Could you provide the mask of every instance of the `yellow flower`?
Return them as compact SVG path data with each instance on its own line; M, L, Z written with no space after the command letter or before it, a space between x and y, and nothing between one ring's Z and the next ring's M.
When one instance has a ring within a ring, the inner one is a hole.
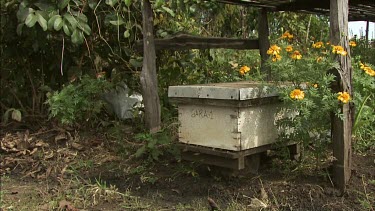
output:
M298 100L300 100L304 99L305 94L304 93L302 90L298 89L294 89L294 90L290 92L290 98Z
M360 69L364 70L366 73L367 74L371 76L375 76L375 70L374 70L369 66L360 62Z
M318 84L316 83L314 84L313 85L314 88L318 88Z
M279 54L275 54L277 55L272 56L272 61L275 62L281 60L282 56L279 55Z
M296 50L296 52L295 50L291 56L292 59L296 60L300 60L302 57L302 56L299 51Z
M317 62L321 62L323 59L323 57L319 57L316 59Z
M242 76L251 70L250 69L248 66L242 66L239 71L240 75L242 75Z
M280 49L280 47L276 45L273 45L268 49L267 54L272 55L276 55L280 54L281 47Z
M290 45L289 45L284 49L288 52L291 52L293 49L294 48Z
M367 66L361 62L360 63L360 69L365 70L363 69Z
M374 70L370 67L365 67L364 71L367 72L365 73L371 76L375 76L375 70Z
M333 46L332 53L337 54L341 54L339 55L346 56L347 54L347 53L342 46L334 46L333 44L332 48Z
M280 37L283 39L287 38L288 39L293 39L294 36L287 31Z
M350 101L350 97L349 93L345 92L338 92L338 96L337 99L343 103L345 104L349 102Z
M350 41L349 44L349 46L354 47L358 46L357 45L355 41Z
M321 41L319 42L313 43L312 46L313 48L317 48L318 49L324 47L323 41L322 43Z

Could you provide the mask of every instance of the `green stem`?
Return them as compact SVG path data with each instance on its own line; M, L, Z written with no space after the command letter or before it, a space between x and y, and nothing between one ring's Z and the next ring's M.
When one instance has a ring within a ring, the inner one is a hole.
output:
M371 92L365 99L361 105L360 109L359 109L358 113L355 118L353 129L353 132L355 132L357 127L357 125L359 121L361 114L365 104L366 104L367 100L369 99L372 94Z

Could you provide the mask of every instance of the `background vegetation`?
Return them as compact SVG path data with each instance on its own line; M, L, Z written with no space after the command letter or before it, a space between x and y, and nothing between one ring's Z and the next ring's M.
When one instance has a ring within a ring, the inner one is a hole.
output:
M139 73L141 69L142 55L135 50L136 42L142 39L141 26L141 0L91 0L87 1L79 0L49 1L41 0L1 1L1 86L1 114L6 121L11 117L26 117L48 114L63 123L78 125L96 126L100 123L111 121L116 117L107 115L101 103L101 93L124 81L133 91L139 91ZM258 51L216 50L170 51L157 51L159 91L161 97L163 121L167 127L176 114L174 107L168 103L167 92L168 86L173 85L250 80L262 80L263 76L259 69L260 59ZM171 1L157 0L152 2L154 13L155 37L164 38L180 33L196 35L224 37L257 38L258 9L229 5L224 6L213 2L175 0ZM300 46L306 46L300 51L306 51L314 42L328 40L329 31L327 17L305 14L280 12L269 14L270 36L271 42L278 42L282 34L287 31L294 35L293 42ZM367 142L359 148L367 148L374 138L372 130L373 108L373 78L364 78L355 70L355 85L358 91L353 98L360 115L356 120L355 134L356 140ZM354 67L360 61L375 64L374 50L364 40L359 38L357 47L353 49ZM239 71L242 66L248 66L251 70L244 74ZM320 67L309 70L312 76ZM327 87L331 79L325 79Z

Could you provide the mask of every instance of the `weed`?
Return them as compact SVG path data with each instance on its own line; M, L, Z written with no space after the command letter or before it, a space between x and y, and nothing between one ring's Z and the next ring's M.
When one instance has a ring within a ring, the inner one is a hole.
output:
M70 84L64 87L61 91L57 91L53 93L47 94L48 98L46 103L50 106L50 117L55 117L63 124L71 125L75 123L81 123L90 121L91 125L97 122L98 118L96 115L99 114L104 104L101 99L101 95L103 92L111 87L111 84L107 81L103 79L94 79L87 76L83 76L80 82L76 84Z
M172 153L176 152L172 145L172 141L169 135L165 131L161 131L159 132L154 134L146 133L140 133L135 136L135 139L143 142L143 145L139 148L135 154L136 157L140 157L144 155L146 155L147 156L149 161L157 161L161 155L163 155L165 151Z
M367 188L368 184L365 182L365 178L366 177L362 176L363 194L362 192L358 192L360 197L358 200L363 208L363 210L375 211L373 206L375 203L375 198L373 194L368 193ZM370 180L369 183L374 182L373 180Z

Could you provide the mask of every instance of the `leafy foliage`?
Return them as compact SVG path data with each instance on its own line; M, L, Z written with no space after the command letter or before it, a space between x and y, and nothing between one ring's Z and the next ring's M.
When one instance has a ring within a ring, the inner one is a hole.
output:
M356 150L363 152L375 147L375 132L373 129L375 126L375 116L374 112L375 106L374 100L375 98L375 83L374 76L371 76L364 71L361 67L362 62L360 62L363 57L359 55L353 59L353 85L355 90L354 97L354 102L356 106L356 114L353 127L353 132L355 141L356 141L354 146ZM375 66L368 63L365 64L370 66L374 71Z
M108 81L101 79L94 79L84 76L80 82L76 84L70 84L65 87L60 91L57 91L48 95L47 103L49 104L50 110L50 116L58 119L61 123L70 125L79 122L86 121L90 121L90 123L94 123L103 106L103 103L101 99L101 96L104 91L111 87L111 85Z
M301 143L306 147L309 146L313 148L317 157L321 156L330 140L330 116L333 111L337 115L341 116L339 108L340 103L337 98L337 93L333 93L330 88L331 84L334 80L334 75L330 74L329 70L337 67L337 63L333 60L334 56L331 53L331 46L322 45L315 48L309 49L301 45L295 45L289 40L285 41L281 40L278 45L273 45L268 52L270 55L270 59L268 63L272 71L272 75L275 80L283 83L279 84L279 91L285 107L282 108L281 112L289 111L287 115L278 121L279 128L282 128L280 138L283 141Z
M170 135L165 131L162 131L155 134L145 133L140 133L135 136L136 140L144 142L144 144L139 148L138 149L135 154L136 157L147 156L148 160L151 161L157 161L161 155L162 156L166 152L174 154L176 157L176 148L175 148L170 144L172 144L172 140Z

